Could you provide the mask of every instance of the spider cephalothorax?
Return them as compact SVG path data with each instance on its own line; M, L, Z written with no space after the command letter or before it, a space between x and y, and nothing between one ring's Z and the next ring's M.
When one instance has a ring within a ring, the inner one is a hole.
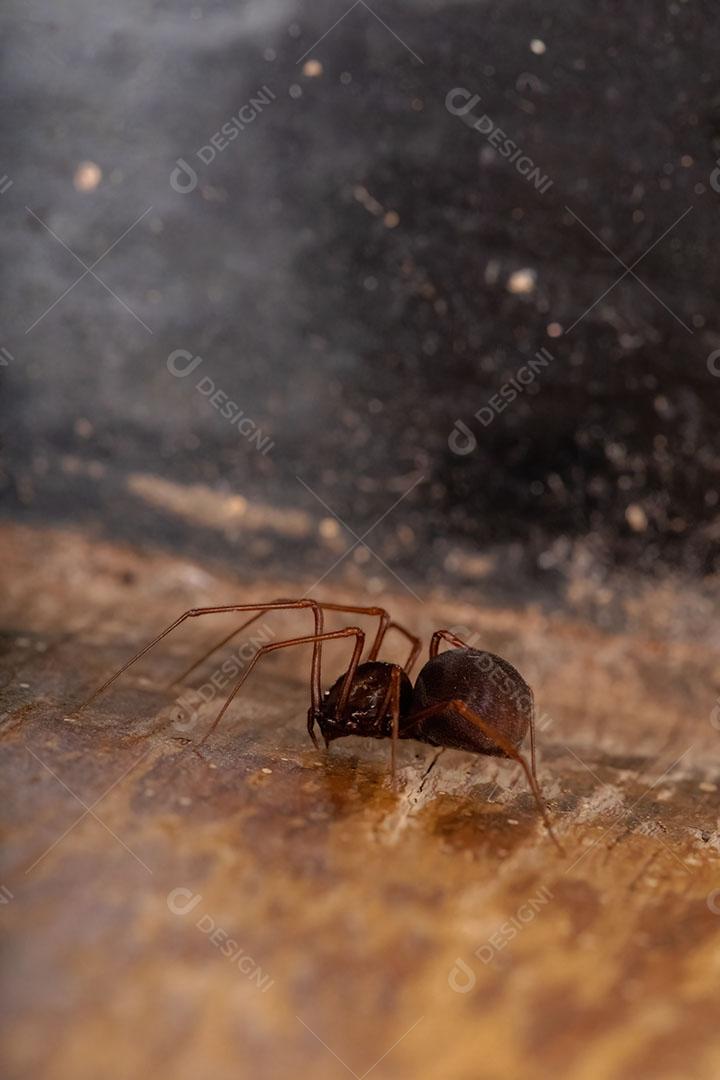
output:
M341 676L323 696L317 721L326 744L339 737L350 735L379 738L388 738L392 736L391 701L393 670L398 671L401 715L406 715L412 698L412 685L408 676L397 665L376 661L369 661L359 665L353 679L344 713L340 716L339 707L346 676Z

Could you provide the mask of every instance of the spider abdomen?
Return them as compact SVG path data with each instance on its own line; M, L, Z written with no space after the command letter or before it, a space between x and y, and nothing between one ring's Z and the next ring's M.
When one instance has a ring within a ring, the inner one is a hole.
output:
M454 699L461 700L496 730L501 732L517 749L521 744L531 723L534 707L532 690L517 670L507 661L493 653L467 648L457 648L439 654L427 662L418 676L413 693L411 714L438 705L438 711L421 720L411 736L432 744L496 756L505 756L502 750L469 720L442 704Z

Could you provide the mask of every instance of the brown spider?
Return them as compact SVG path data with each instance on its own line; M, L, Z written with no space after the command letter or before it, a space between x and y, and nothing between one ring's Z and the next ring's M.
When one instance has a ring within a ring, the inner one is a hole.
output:
M394 777L397 739L413 739L433 745L515 760L522 766L548 831L558 847L538 784L536 773L533 691L516 669L502 657L470 647L449 630L441 629L432 634L428 659L413 685L409 676L421 648L420 639L390 619L388 612L378 607L355 606L301 599L255 604L235 604L188 610L134 655L79 707L83 710L123 673L186 619L226 612L253 612L252 616L207 650L176 682L180 681L223 645L268 611L309 608L314 614L314 633L262 645L233 687L200 744L208 739L262 655L293 645L313 644L307 731L316 747L315 724L319 727L327 748L332 740L350 735L392 739L391 760ZM321 689L321 643L344 638L355 638L349 667L327 692ZM378 617L378 627L366 660L361 663L366 634L356 626L325 632L323 618L325 610ZM404 666L377 660L383 640L392 627L404 635L412 645ZM518 750L530 730L530 765ZM441 640L454 647L440 654Z

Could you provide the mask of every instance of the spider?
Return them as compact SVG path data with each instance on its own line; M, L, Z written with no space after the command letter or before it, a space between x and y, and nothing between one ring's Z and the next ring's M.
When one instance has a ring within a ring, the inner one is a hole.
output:
M427 661L413 685L409 676L421 649L420 639L391 619L387 611L379 607L346 605L308 599L279 599L267 603L222 605L188 610L135 654L78 708L77 713L91 703L125 672L186 619L227 612L253 613L250 618L217 642L174 681L173 685L184 679L218 649L267 612L278 610L310 609L314 617L314 632L260 646L232 689L199 745L206 742L261 657L275 650L301 644L313 644L310 672L310 702L307 730L317 748L315 729L318 725L326 747L337 738L352 735L391 740L391 769L394 776L397 740L412 739L434 746L511 759L521 765L551 838L560 850L537 782L535 749L534 700L532 689L509 662L493 653L473 648L446 628L433 632ZM351 638L355 640L348 668L324 694L321 685L321 654L323 642ZM323 614L327 611L378 617L378 626L366 660L361 662L366 634L355 626L325 632ZM403 666L377 659L386 635L393 628L410 642L410 652ZM530 730L530 765L518 750ZM445 642L452 648L440 653L440 642Z

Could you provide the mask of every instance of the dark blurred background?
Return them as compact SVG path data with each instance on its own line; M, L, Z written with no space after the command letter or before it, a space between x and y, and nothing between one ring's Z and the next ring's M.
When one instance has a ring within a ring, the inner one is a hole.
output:
M1 36L4 74L0 198L5 243L2 327L3 514L22 521L79 525L105 535L233 564L240 578L274 574L328 582L351 566L370 589L435 586L555 589L574 573L707 574L718 568L720 473L720 329L716 315L720 197L720 84L717 5L699 2L377 2L161 3L15 0L4 7ZM487 426L473 417L544 347L553 358ZM543 192L501 151L508 137L551 183ZM448 110L445 97L457 87L481 98L464 117ZM243 433L221 410L230 400L252 421ZM458 419L472 436L460 454L448 443ZM342 556L386 512L363 545Z

